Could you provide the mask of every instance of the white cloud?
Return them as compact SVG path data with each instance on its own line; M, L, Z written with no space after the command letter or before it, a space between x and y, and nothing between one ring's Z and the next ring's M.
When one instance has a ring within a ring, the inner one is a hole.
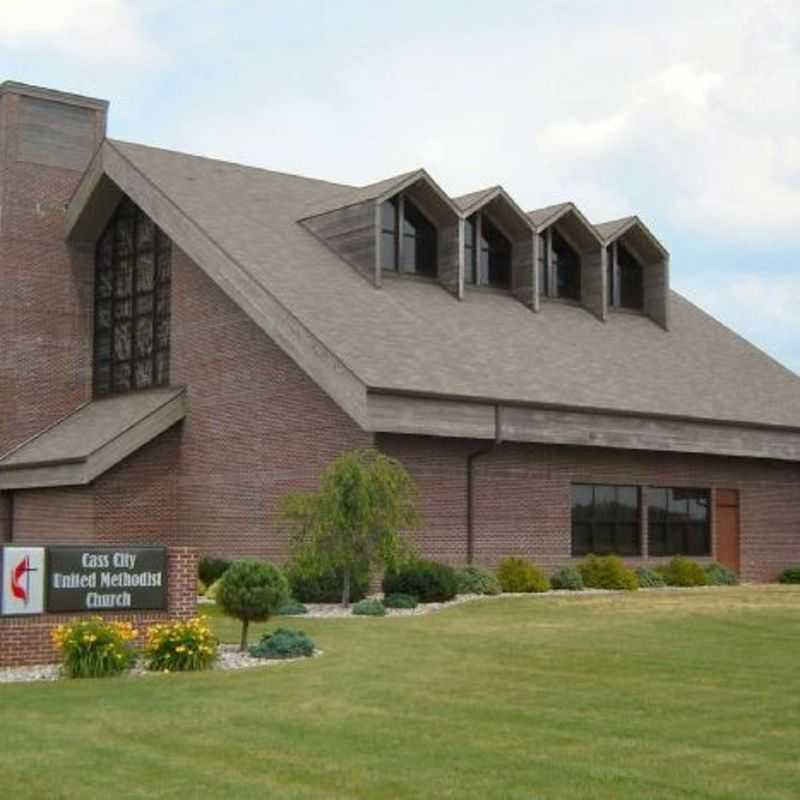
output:
M30 0L24 3L13 0L0 0L0 47L16 50L28 48L45 48L75 62L92 65L133 66L162 63L163 54L153 41L141 29L141 9L139 4L122 0L82 0L78 2L67 0Z
M796 236L800 206L800 19L795 0L707 0L700 15L696 0L675 0L665 5L609 2L601 15L587 16L585 4L561 4L559 10L511 27L488 13L477 43L475 30L422 31L417 38L364 40L356 53L343 50L314 85L315 100L306 99L303 88L280 79L252 83L237 75L240 92L222 100L212 115L226 123L215 127L209 109L202 109L176 133L177 145L277 168L285 168L349 182L365 182L423 163L450 191L459 192L500 182L527 208L572 198L595 220L637 211L655 224L697 230L720 237Z

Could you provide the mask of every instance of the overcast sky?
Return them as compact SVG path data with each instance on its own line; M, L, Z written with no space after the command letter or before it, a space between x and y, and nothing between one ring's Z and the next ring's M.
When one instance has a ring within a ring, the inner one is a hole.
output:
M571 199L595 222L637 213L671 252L672 286L796 371L800 372L800 2L796 0L673 0L617 2L416 1L240 2L86 0L75 2L0 0L0 79L13 79L110 99L110 136L359 185L424 165L451 195L501 183L526 210Z

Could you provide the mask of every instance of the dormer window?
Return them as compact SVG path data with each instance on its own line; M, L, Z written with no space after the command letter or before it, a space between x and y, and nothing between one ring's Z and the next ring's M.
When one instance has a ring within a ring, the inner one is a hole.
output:
M539 289L542 296L564 298L579 301L581 297L581 272L580 255L566 240L555 227L550 227L539 235L538 257Z
M609 306L634 310L642 310L644 303L643 273L641 264L620 241L611 244L608 248L608 276Z
M509 289L511 281L511 243L492 222L488 215L481 212L477 212L464 221L465 273L465 284Z
M429 276L437 276L437 229L408 197L402 193L384 202L381 208L381 264L384 269L407 273Z

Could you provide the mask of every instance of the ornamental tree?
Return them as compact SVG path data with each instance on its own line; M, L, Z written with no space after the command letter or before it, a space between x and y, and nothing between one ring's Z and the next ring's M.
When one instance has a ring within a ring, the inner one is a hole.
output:
M345 453L332 462L324 473L319 492L293 492L284 498L282 509L284 519L290 528L295 559L312 560L322 570L334 570L342 576L341 594L343 607L349 606L351 577L366 564L372 570L383 566L390 567L402 561L410 551L405 536L418 524L415 487L409 474L399 462L373 449L364 449Z
M245 651L247 647L248 628L251 621L262 622L267 621L289 598L288 582L282 571L271 564L250 559L234 562L223 574L216 595L216 601L225 613L242 621L240 650Z

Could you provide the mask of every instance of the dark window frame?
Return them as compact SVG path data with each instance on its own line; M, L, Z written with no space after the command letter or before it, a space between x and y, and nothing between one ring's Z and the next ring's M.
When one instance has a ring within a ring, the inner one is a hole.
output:
M582 254L554 223L538 234L537 274L539 296L552 299L559 299L576 304L582 302Z
M648 555L655 558L679 555L695 557L710 557L712 553L712 509L710 488L665 486L648 486L646 492L648 523ZM699 519L698 508L704 508L703 520ZM685 500L686 504L685 512L679 509ZM664 494L656 503L656 494Z
M581 557L592 553L598 555L616 554L625 557L640 557L642 553L642 512L643 494L640 486L631 484L604 484L575 481L571 485L571 553L573 557ZM613 490L615 497L612 507L613 513L607 512L604 516L598 509L598 490ZM576 510L585 507L577 503L578 491L592 489L591 515ZM635 512L623 513L622 509L629 507L618 499L622 490L635 492ZM601 544L601 531L605 528L605 537L613 543L611 547ZM632 546L623 546L626 539L631 542Z
M123 198L98 241L95 252L93 366L93 395L99 397L120 394L169 384L170 360L171 241L129 198Z
M644 269L640 260L620 241L614 241L607 249L608 289L608 303L611 308L640 312L644 310Z
M487 214L480 209L465 220L464 254L465 266L465 285L480 287L486 287L507 290L511 289L513 249L513 242Z
M438 266L439 232L437 227L415 202L403 192L383 202L380 211L381 218L379 247L381 269L403 274L434 278L438 276ZM385 212L389 203L395 210L393 224L387 226ZM385 257L389 249L385 243L391 240L393 244L391 259ZM413 259L409 256L413 251Z

